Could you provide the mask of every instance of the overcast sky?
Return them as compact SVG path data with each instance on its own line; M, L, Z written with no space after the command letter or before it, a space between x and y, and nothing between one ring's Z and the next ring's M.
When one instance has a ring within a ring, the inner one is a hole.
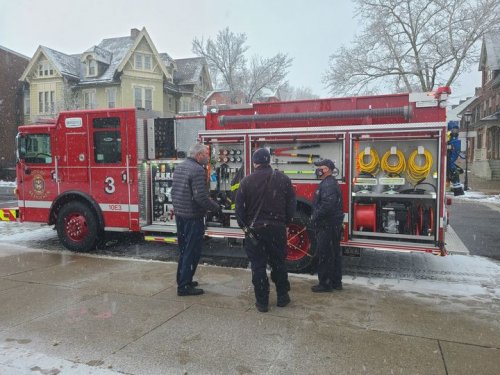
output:
M81 53L90 47L99 44L102 39L129 35L131 28L146 28L159 52L167 52L174 58L192 57L191 45L194 37L215 37L218 31L226 27L236 33L246 33L249 53L269 57L279 52L287 53L294 59L288 78L291 85L297 87L309 87L314 93L323 97L329 96L321 81L328 66L328 56L343 44L347 45L352 41L360 25L354 18L354 8L350 0L219 0L212 1L197 0L164 0L160 1L146 0L87 0L83 1L63 0L0 0L0 45L32 58L39 44L69 54ZM467 75L452 87L454 101L474 94L474 87L480 85L480 75L475 64Z

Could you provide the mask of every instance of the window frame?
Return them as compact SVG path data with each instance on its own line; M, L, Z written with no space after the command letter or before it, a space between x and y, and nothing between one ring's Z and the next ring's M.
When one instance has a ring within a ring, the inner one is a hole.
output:
M134 85L133 88L134 95L133 99L135 108L140 109L152 110L154 101L154 88L150 86L146 86ZM147 93L150 93L150 101L147 97ZM140 101L140 107L138 104ZM146 104L150 104L149 106Z
M97 90L94 89L90 90L83 90L82 92L83 108L86 109L93 109L97 108L96 99L96 91ZM87 96L89 96L89 100L87 102Z
M107 102L108 108L116 108L116 104L117 90L115 87L111 87L106 89Z
M54 114L55 108L55 90L48 90L46 91L39 91L38 94L38 113L43 115L47 115Z

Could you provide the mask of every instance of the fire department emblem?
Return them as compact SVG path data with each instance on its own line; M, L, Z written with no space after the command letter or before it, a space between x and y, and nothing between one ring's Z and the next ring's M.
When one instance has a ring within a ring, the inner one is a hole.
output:
M34 190L30 191L30 194L33 198L42 199L48 196L48 191L45 190L46 186L45 185L45 181L43 175L39 173L34 173L33 175L33 179L32 184L33 189Z

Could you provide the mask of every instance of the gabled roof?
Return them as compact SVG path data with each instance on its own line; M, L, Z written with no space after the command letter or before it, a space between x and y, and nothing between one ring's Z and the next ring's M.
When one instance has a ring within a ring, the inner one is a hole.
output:
M69 55L63 53L49 48L44 46L40 46L40 47L44 54L54 65L61 75L66 76L75 77L79 77L80 73L80 63L79 59L73 56Z
M500 29L489 32L484 35L480 58L479 67L479 71L484 70L484 67L488 66L492 70L500 70Z
M189 84L193 84L197 83L203 70L204 65L206 65L206 60L202 57L196 57L194 58L176 59L177 70L174 74L174 82L180 85Z
M154 56L158 60L160 68L165 76L169 78L169 74L166 70L165 65L158 52L145 28L143 28L139 33L135 39L133 45L129 49L126 54L117 68L117 72L121 72L125 66L126 62L131 58L132 54L136 48L143 38L145 38L153 52Z
M33 69L34 66L42 55L47 59L52 62L56 71L62 76L73 78L79 78L80 74L80 63L79 58L62 53L40 45L34 55L24 72L19 81L25 81L29 72Z

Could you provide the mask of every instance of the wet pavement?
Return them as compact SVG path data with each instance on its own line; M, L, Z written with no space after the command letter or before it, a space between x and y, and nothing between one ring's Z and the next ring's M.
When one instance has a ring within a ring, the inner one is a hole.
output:
M290 275L292 304L284 308L275 307L276 298L272 287L270 313L262 314L255 310L249 270L201 265L196 276L206 295L194 297L177 297L175 285L176 263L73 254L65 251L37 250L11 243L1 243L0 251L0 374L292 374L497 374L500 367L500 263L483 258L460 255L439 257L428 254L372 253L348 262L351 272L344 277L345 290L336 293L312 294L309 289L317 281L313 275ZM372 272L364 265L369 261Z

